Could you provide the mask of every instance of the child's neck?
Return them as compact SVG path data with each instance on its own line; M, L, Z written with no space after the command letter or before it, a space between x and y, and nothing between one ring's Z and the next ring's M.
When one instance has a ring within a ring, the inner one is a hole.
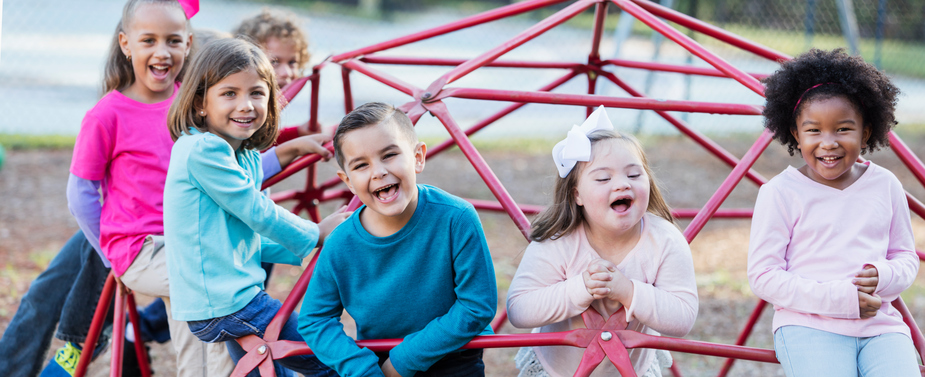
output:
M586 222L585 225L585 232L590 246L604 259L618 265L629 254L638 243L641 237L642 225L642 221L639 221L631 228L621 232L617 232L592 225Z
M394 216L385 216L372 210L367 206L361 213L359 218L362 226L367 232L376 237L385 237L390 236L398 232L410 221L414 214L419 200L419 191L415 190L414 196L401 214Z
M173 94L175 86L171 86L166 90L156 92L152 91L137 80L121 92L125 96L135 101L147 104L152 104L162 102L170 98Z

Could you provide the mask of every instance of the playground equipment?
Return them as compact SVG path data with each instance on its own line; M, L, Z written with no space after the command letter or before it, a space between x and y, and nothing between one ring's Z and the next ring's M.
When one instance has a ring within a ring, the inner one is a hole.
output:
M527 0L468 17L452 23L328 58L313 69L312 74L284 88L284 96L291 100L306 84L311 83L310 126L319 131L318 112L321 69L329 65L340 65L342 74L345 113L354 108L350 79L351 73L358 72L409 96L409 101L400 107L416 123L425 112L436 116L452 137L429 150L428 159L457 145L498 200L492 201L468 199L477 209L506 212L524 236L528 235L530 224L525 214L537 213L541 207L516 203L467 137L529 103L584 106L589 114L597 106L651 110L729 166L732 171L702 208L675 209L675 217L693 219L683 234L691 242L711 218L751 218L752 209L718 210L722 203L744 177L760 186L768 180L750 168L773 139L765 130L740 159L667 111L760 116L762 108L754 105L650 99L604 67L613 66L733 79L759 95L763 95L762 75L743 72L659 18L664 19L772 61L781 62L790 57L678 12L644 0L577 0L502 44L474 58L466 60L435 58L382 56L377 53L466 28L562 3L569 0ZM560 333L506 334L477 337L463 348L489 348L558 345L586 348L576 376L587 376L606 356L626 376L635 376L626 349L644 347L728 358L718 376L725 376L736 359L776 363L774 351L744 346L767 303L759 301L734 345L715 344L691 340L656 337L625 330L626 324L620 312L606 319L592 309L582 315L587 328ZM599 52L607 9L615 5L709 64L712 68L610 59L601 59ZM592 7L595 11L591 48L586 62L571 63L497 60L506 53ZM317 252L262 338L251 335L238 340L247 353L235 369L234 376L242 376L256 368L265 376L273 376L272 359L312 353L304 343L277 340L282 326L303 296L317 259ZM360 204L347 189L338 188L340 181L336 177L317 184L314 165L319 156L308 156L294 162L280 173L264 182L266 188L304 169L308 171L306 188L273 194L275 201L295 201L294 212L306 211L313 220L319 221L318 204L333 200L350 200L348 209L355 209ZM495 90L446 86L482 67L500 67L516 69L553 69L567 71L560 78L533 91ZM458 98L514 103L465 130L460 127L443 99ZM416 87L372 66L377 64L442 66L453 67L426 88ZM925 185L925 166L895 134L890 133L891 148L921 184ZM917 353L925 360L925 339L902 300L898 299L891 304L900 311L911 329ZM587 94L549 93L554 89L579 76L588 77ZM628 92L629 97L596 96L596 84L600 77ZM387 351L399 343L401 339L359 340L358 345L376 351ZM925 204L907 193L911 211L925 218ZM491 324L496 331L507 318L504 312ZM114 349L121 349L121 337L114 335ZM676 364L671 370L676 377L682 374ZM925 253L917 251L920 258L925 260Z

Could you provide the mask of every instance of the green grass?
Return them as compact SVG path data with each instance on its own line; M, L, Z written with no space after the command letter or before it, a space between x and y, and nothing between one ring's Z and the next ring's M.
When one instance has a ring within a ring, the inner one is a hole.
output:
M76 136L48 135L11 134L4 133L0 133L0 143L5 149L12 150L45 149L64 149L73 148Z

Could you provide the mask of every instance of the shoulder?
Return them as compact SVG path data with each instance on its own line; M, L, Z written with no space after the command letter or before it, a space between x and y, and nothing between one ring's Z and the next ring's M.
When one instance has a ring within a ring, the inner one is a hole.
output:
M653 241L658 245L658 249L667 250L677 250L689 252L689 244L680 229L672 223L654 214L646 212L645 219L647 229L646 233L652 236Z
M871 162L865 174L871 174L868 181L870 186L880 186L884 188L876 190L887 190L892 194L905 197L905 193L902 184L892 171Z
M104 126L109 126L114 125L119 114L123 112L124 96L117 91L110 91L99 100L91 109L86 112L84 119L84 124L93 123Z
M438 207L431 209L437 211L435 214L456 218L463 214L474 215L477 219L477 212L472 204L439 188L428 185L420 184L418 187L420 200L428 206Z
M758 203L768 200L778 201L783 198L787 198L798 199L814 191L814 186L806 184L808 180L797 168L789 167L759 187L758 199Z
M540 253L546 254L551 253L561 254L561 251L566 250L577 250L581 243L581 239L583 236L583 232L581 228L577 228L570 233L555 239L548 239L541 241L530 241L525 252Z
M354 241L361 239L356 229L356 224L359 220L360 209L359 209L335 228L324 240L323 251L319 257L319 261L323 260L327 263L332 263L345 258L349 258L349 253L357 248L351 247Z

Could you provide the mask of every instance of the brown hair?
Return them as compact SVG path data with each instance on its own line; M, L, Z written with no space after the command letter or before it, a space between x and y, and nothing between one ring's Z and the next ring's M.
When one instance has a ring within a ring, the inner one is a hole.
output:
M333 142L335 150L335 157L341 169L344 169L344 158L341 147L346 134L351 131L388 122L395 126L413 145L418 140L415 132L413 124L406 114L392 105L380 102L369 102L358 107L346 115L341 121L336 130L333 138Z
M242 143L242 147L262 150L272 145L279 133L279 120L280 106L278 101L279 93L273 69L264 53L256 45L241 39L229 38L214 40L204 45L191 61L190 67L183 79L184 84L171 106L168 116L168 126L174 141L194 127L203 132L207 131L205 119L197 113L197 109L203 106L208 89L230 75L243 71L251 67L255 68L259 77L266 82L269 90L268 100L267 119L263 126Z
M579 176L588 162L579 162L564 179L557 176L554 191L554 198L553 203L541 212L533 222L530 238L534 241L554 240L569 234L584 222L582 211L575 198ZM647 211L674 223L670 208L664 199L658 187L657 182L650 168L641 144L632 136L612 131L605 131L599 130L588 135L592 146L603 140L618 140L636 152L640 158L644 170L649 178L649 200L647 204Z
M123 9L122 17L117 24L111 44L109 53L104 70L104 78L102 88L103 95L113 90L123 90L134 83L135 77L131 61L127 59L122 50L119 40L120 33L126 32L134 19L137 8L142 4L156 4L173 7L182 12L184 11L178 1L174 0L128 0ZM177 78L183 77L186 69L185 63L178 73ZM187 18L187 31L191 32L192 28ZM190 53L195 52L191 49Z
M243 20L241 24L232 32L237 36L246 36L254 41L259 45L265 47L268 39L274 37L279 39L292 41L296 46L299 63L298 69L302 70L310 59L308 36L301 28L296 15L290 12L286 12L272 11L267 8L263 8L261 13L251 18Z

